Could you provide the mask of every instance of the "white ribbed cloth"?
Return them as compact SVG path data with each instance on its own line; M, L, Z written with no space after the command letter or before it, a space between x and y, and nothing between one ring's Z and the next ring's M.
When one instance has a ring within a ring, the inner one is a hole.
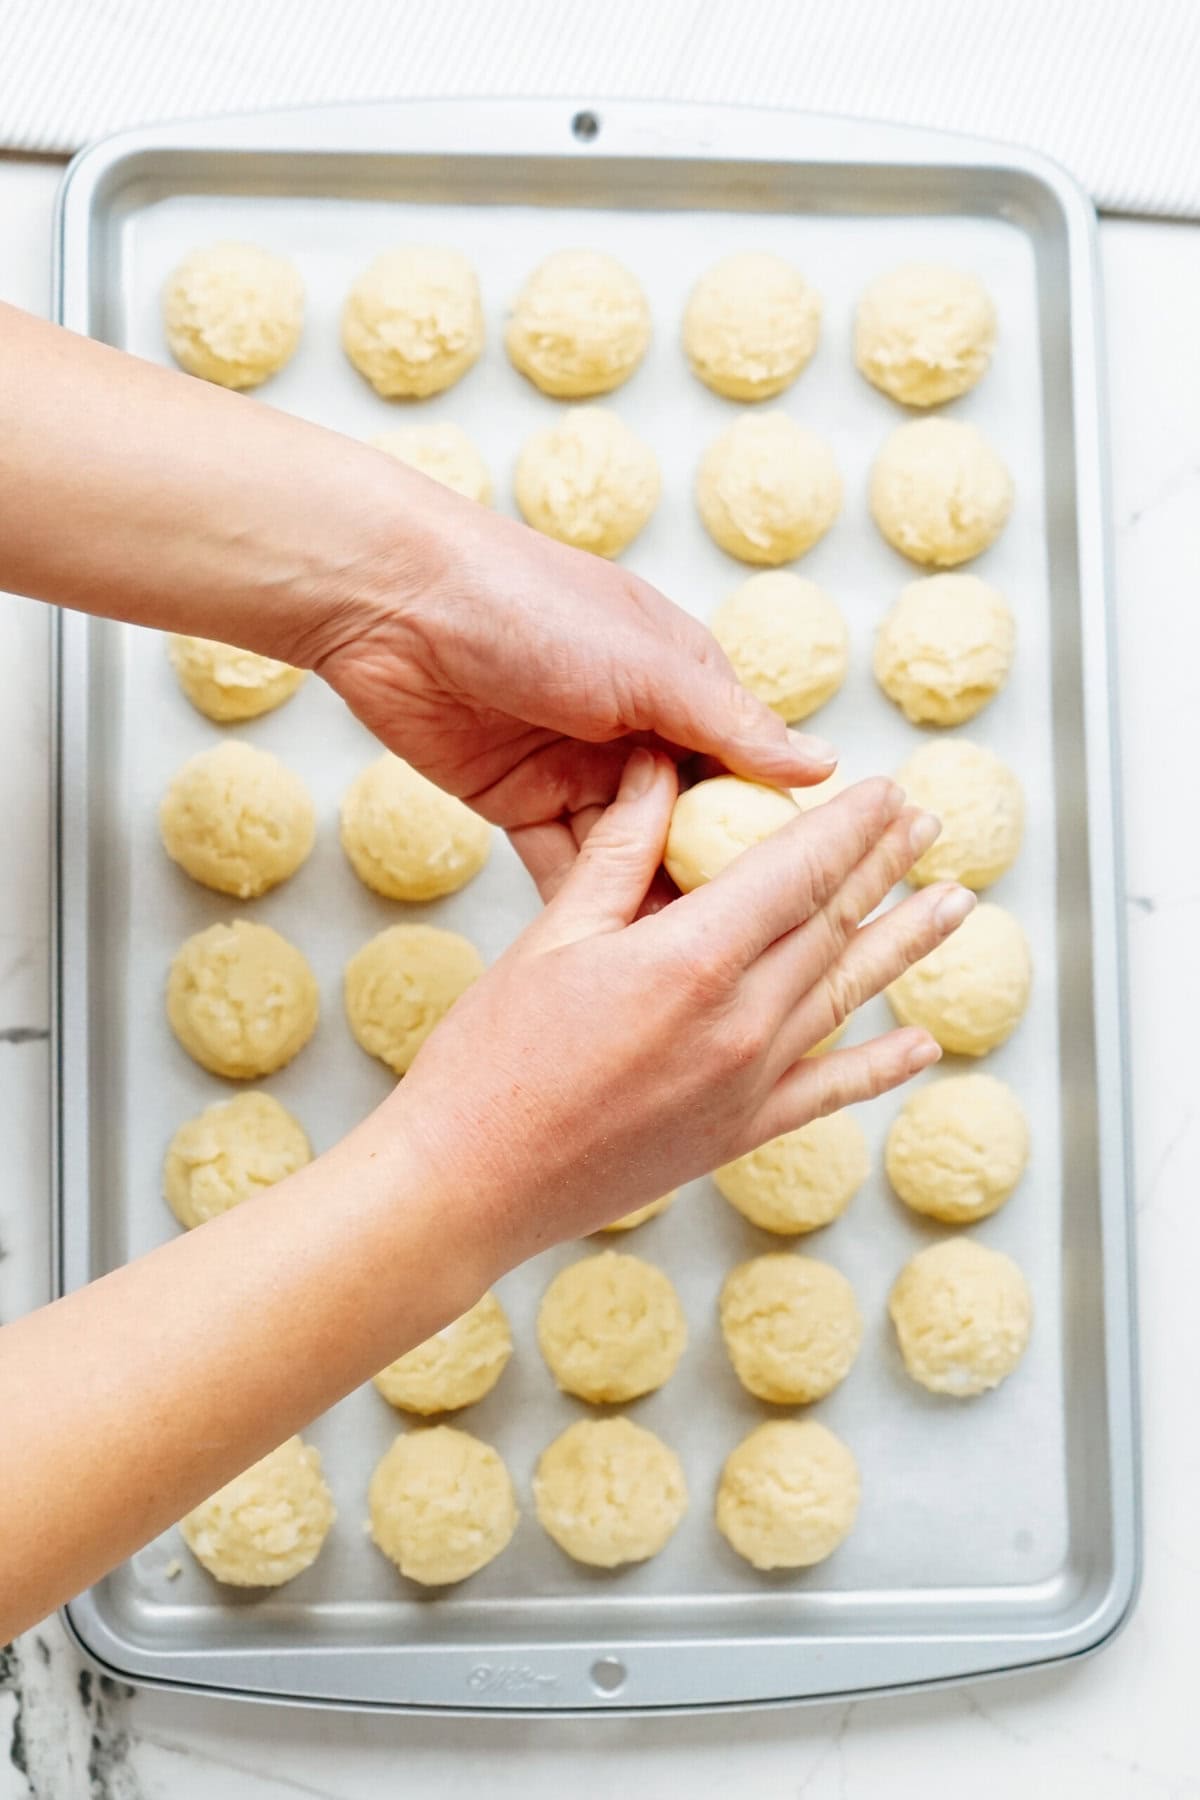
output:
M1069 168L1103 208L1175 216L1200 216L1200 5L1194 0L0 0L0 146L58 153L118 128L147 121L324 101L470 95L650 99L778 105L956 129L1040 148Z

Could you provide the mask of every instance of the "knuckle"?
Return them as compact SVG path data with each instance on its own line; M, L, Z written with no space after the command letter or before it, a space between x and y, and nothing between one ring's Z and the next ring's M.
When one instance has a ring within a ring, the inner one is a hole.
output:
M862 1002L863 996L860 983L853 971L841 964L835 963L826 971L825 982L828 1001L838 1024L853 1013Z

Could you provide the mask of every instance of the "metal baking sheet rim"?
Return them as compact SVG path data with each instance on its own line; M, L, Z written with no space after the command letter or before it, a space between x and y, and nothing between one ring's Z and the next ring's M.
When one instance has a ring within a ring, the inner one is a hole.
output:
M280 1703L428 1715L574 1717L768 1708L936 1687L1077 1659L1109 1643L1132 1615L1141 1580L1140 1486L1124 935L1119 883L1119 823L1113 625L1108 593L1111 566L1095 221L1092 205L1069 176L1045 157L1006 145L935 131L769 109L572 100L464 100L301 109L141 128L105 139L74 158L59 190L55 238L55 304L58 321L85 334L92 328L91 239L95 209L113 175L135 158L173 151L241 156L326 154L568 156L921 167L1031 184L1054 207L1069 270L1074 443L1096 448L1075 461L1076 551L1079 566L1097 1085L1101 1096L1098 1133L1113 1554L1106 1587L1088 1614L1063 1629L1031 1633L944 1633L921 1638L809 1638L771 1644L778 1665L821 1664L820 1688L739 1695L726 1701L633 1704L589 1678L596 1655L628 1665L649 1654L725 1658L749 1647L745 1641L659 1642L490 1646L485 1657L462 1647L424 1648L426 1656L467 1659L472 1704L400 1702L298 1692L287 1685L288 1664L323 1653L308 1647L251 1659L256 1682L221 1658L230 1680L208 1678L210 1655L146 1654L110 1634L87 1593L63 1608L63 1619L78 1648L99 1667L143 1685ZM86 933L81 908L69 916L63 904L63 845L77 828L77 798L64 787L65 746L85 715L78 618L58 616L52 642L55 805L51 863L53 1279L56 1295L67 1287L64 1251L68 1148L76 1170L86 1165L86 1140L65 1118L72 1095L86 1092L83 1046L64 1030L65 971ZM590 1690L588 1701L560 1706L544 1698L557 1684L565 1660L578 1665L571 1688ZM600 116L602 148L575 128L586 112Z

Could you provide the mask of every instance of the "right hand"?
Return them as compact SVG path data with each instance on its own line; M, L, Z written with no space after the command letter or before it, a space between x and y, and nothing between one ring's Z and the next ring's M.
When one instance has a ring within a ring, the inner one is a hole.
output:
M883 777L855 785L744 854L715 880L649 916L637 917L661 858L678 783L672 761L641 749L629 758L616 800L600 817L565 880L541 915L461 999L426 1043L391 1101L430 1181L471 1219L488 1281L554 1242L589 1233L660 1194L820 1115L885 1092L939 1058L930 1035L912 1027L806 1060L806 1054L847 1016L950 934L970 911L975 897L952 883L926 887L864 927L863 923L936 836L936 821L905 805L902 789Z

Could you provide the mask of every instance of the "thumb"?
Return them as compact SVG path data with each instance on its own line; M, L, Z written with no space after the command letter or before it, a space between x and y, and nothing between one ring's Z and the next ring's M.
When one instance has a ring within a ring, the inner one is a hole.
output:
M669 759L640 748L633 751L626 762L616 797L591 828L565 881L543 915L542 946L564 944L619 929L633 921L661 863L678 784L676 769Z

